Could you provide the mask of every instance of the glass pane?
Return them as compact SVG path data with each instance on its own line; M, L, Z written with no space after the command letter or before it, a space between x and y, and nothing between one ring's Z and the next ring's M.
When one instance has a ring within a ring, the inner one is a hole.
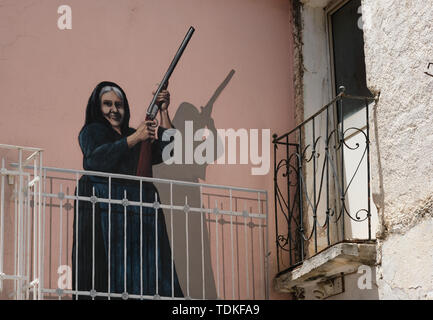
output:
M347 94L363 96L372 96L366 85L366 79L364 49L363 32L361 28L361 0L351 0L331 15L331 22L333 41L335 85L338 95L340 86L345 86ZM345 118L364 107L364 102L355 100L351 101L345 100L343 114ZM338 115L339 120L342 117Z

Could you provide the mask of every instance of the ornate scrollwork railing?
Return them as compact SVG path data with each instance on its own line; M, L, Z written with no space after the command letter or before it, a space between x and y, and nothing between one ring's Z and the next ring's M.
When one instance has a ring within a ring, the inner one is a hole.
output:
M274 189L277 263L279 271L284 268L290 268L302 263L305 259L338 242L354 239L350 229L352 222L358 224L363 230L364 235L362 240L371 240L370 176L369 123L369 104L375 98L346 95L342 86L342 91L331 101L314 114L292 130L280 136L274 135ZM342 117L346 100L362 105L361 111L357 111L357 117L363 119L361 124L357 122L355 127L352 122ZM362 206L357 208L349 203L355 197L362 197Z

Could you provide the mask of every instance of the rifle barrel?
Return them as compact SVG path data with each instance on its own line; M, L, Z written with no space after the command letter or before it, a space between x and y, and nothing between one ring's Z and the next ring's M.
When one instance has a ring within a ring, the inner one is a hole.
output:
M166 85L171 76L171 75L175 68L182 55L192 36L195 30L191 25L185 37L175 55L168 69L159 85L157 90L154 95L149 107L146 115L151 116L152 120L156 116L157 110L155 111L154 107L158 95L161 91Z

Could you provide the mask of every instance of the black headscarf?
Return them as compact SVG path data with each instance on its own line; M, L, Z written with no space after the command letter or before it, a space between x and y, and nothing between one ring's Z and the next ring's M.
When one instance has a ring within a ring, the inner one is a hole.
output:
M121 87L115 83L107 81L104 81L99 83L93 91L88 101L86 112L85 124L84 124L83 128L87 125L94 122L99 122L104 124L111 128L112 128L111 124L105 119L102 113L101 108L101 104L99 95L102 89L106 86L112 86L118 88L122 92L124 100L123 102L125 111L124 116L123 122L121 126L122 137L128 134L130 115L130 111L128 101L125 93Z

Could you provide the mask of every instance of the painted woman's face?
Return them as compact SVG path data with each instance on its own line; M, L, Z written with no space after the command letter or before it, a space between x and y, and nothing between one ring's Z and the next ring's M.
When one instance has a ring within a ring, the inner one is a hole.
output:
M125 111L122 99L117 96L114 91L110 91L105 93L101 96L101 107L102 113L104 117L112 126L116 131L120 132L120 129L123 122Z

